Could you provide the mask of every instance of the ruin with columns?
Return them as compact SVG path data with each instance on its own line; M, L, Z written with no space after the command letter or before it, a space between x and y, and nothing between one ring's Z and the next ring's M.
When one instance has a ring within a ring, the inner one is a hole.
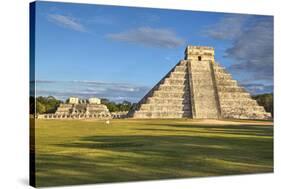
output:
M80 99L76 97L69 97L69 98L66 103L61 103L54 114L49 114L39 115L38 119L39 118L48 119L68 119L66 118L75 119L85 119L96 118L94 119L101 118L111 118L111 115L106 105L102 104L101 105L101 100L98 98Z
M230 73L217 62L215 60L215 53L214 48L203 46L188 46L185 51L185 58L181 60L149 91L128 114L129 117L136 118L187 118L218 119L222 118L239 119L271 119L271 114L266 112L263 107L258 105L257 103L245 89L239 85L237 81L233 79Z

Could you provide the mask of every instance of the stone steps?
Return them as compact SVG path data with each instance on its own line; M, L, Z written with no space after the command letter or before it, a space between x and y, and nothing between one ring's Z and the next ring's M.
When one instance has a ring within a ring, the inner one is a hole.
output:
M252 99L250 94L243 88L238 85L237 81L232 79L230 74L223 68L217 64L215 64L214 69L216 77L217 88L218 90L221 109L222 117L226 118L249 119L268 119L270 116L264 109L263 107L258 105L256 101Z
M237 86L238 84L236 80L217 80L216 82L218 86Z
M184 91L189 90L189 85L175 85L164 84L160 85L158 89L160 90L169 91L173 91L171 90L176 91Z
M219 97L223 99L237 99L237 100L241 98L250 98L251 100L251 97L249 93L245 92L234 92L236 93L230 92L218 92Z
M134 118L180 118L184 117L191 116L189 101L189 85L187 75L187 61L180 61L178 65L172 69L166 77L161 80L159 86L155 87L153 91L148 94L146 99L138 106L136 110L132 113Z
M238 100L234 99L221 99L220 101L220 105L223 106L238 106L245 105L254 106L258 106L257 102L254 100L246 98Z
M158 90L160 91L155 91L153 94L154 97L170 98L184 98L186 96L183 91L179 92L177 92L171 91L173 92L166 91L162 91Z
M231 80L233 80L232 76L230 75L232 74L226 73L218 73L220 72L216 73L215 78L216 76L216 79Z
M245 92L247 91L243 88L238 86L223 86L219 85L221 86L217 86L218 91L221 92Z
M184 85L188 84L188 81L185 79L176 79L166 78L163 83L163 84L168 85Z
M224 111L239 110L244 110L254 112L264 112L264 108L261 106L249 106L245 105L243 106L221 106L221 107Z
M156 111L136 111L134 114L134 118L163 118L161 119L170 118L181 118L190 116L190 113L186 113L183 111L176 111L178 112L172 111L163 112L165 111L158 112Z
M192 91L193 95L194 107L195 112L193 114L194 118L218 118L218 113L217 102L214 89L214 86L210 64L212 64L208 61L201 61L199 62L195 61L191 61L190 64L191 69L190 72L192 79L192 87L193 85Z
M224 114L223 116L224 118L235 119L269 119L271 118L271 114L269 113L240 113L234 112L230 114Z
M142 106L141 104L140 110L143 111L163 111L167 112L172 111L189 111L190 109L190 107L186 105L181 104L181 105L162 104L161 105L153 104L143 104Z
M166 104L189 104L189 98L164 98L154 97L150 97L147 99L147 103L158 103L163 104L161 103Z
M183 78L183 80L186 76L186 73L184 72L172 72L169 76L169 78L175 79L179 78Z
M176 66L174 70L174 71L179 72L186 72L187 68L187 66L183 65L178 65L180 66Z

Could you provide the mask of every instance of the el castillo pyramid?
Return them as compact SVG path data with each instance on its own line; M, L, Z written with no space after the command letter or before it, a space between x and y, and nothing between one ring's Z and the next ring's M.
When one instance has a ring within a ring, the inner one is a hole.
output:
M132 110L128 113L129 117L138 118L199 118L218 119L222 118L247 119L271 119L271 114L266 112L263 107L258 105L256 101L252 99L250 94L245 89L238 85L237 81L232 78L231 74L227 72L224 68L217 63L214 58L214 48L203 46L188 46L185 51L185 59L180 61L144 96Z

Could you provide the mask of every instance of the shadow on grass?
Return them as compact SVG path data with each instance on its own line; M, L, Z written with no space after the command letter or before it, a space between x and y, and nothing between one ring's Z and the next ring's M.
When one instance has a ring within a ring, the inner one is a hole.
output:
M265 136L272 136L272 128L265 126L201 126L165 124L160 124L158 129L134 128L134 130L142 132L140 135L111 136L101 135L80 137L77 141L67 143L57 144L53 145L62 150L62 154L36 154L36 164L37 182L38 186L48 186L116 182L146 180L211 176L243 174L269 172L273 172L273 142L272 137L262 137ZM151 131L158 133L158 131L171 132L177 131L181 135L168 135L152 136ZM235 137L224 137L228 134L235 134ZM69 148L69 152L63 152Z
M272 136L273 134L273 127L269 126L259 125L223 125L219 126L215 125L194 125L174 124L147 124L147 126L152 126L155 128L140 128L136 130L145 131L151 131L156 132L160 131L173 132L177 131L182 132L198 133L203 134L220 134L218 133L225 134L230 134L254 136Z

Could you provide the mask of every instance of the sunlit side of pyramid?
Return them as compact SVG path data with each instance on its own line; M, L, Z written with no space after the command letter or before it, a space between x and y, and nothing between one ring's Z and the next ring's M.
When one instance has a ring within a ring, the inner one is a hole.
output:
M247 119L267 119L271 118L271 114L266 112L263 107L258 105L256 101L251 98L250 94L237 83L228 72L215 61L214 56L214 50L212 47L196 46L187 46L185 53L185 59L178 62L179 63L150 90L128 114L130 117L137 118L204 118L215 119L224 118Z

